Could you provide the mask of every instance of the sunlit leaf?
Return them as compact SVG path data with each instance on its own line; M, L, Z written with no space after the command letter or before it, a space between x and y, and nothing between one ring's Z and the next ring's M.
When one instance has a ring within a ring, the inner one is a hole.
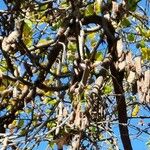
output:
M73 51L72 52L76 50L77 46L76 47L76 43L72 42L69 42L67 46L69 50Z
M85 12L85 16L90 16L94 14L94 5L93 4L89 4L86 8Z
M141 50L142 54L142 58L145 60L150 60L150 48L146 47L142 47Z
M26 19L25 18L23 29L22 37L24 42L27 46L28 47L30 47L32 44L32 33L33 35L32 30L32 22L30 20Z
M63 74L64 73L68 72L68 67L67 66L63 66L62 69Z
M91 33L87 35L87 39L88 37L91 41L95 36L95 33Z
M96 0L94 3L94 12L98 15L100 12L101 14L101 6L102 0Z
M110 94L112 91L113 90L111 85L106 85L104 88L104 94Z
M40 6L40 11L46 10L48 8L48 4L47 4Z
M67 0L63 0L62 2L61 0L60 7L64 9L65 9L69 7L69 4Z
M55 22L52 24L52 28L53 30L57 30L61 25L62 23L60 19L59 21Z
M139 105L136 104L132 112L132 117L136 117L139 112L139 109L140 111Z
M102 61L103 57L102 53L101 52L97 52L95 58L96 61Z

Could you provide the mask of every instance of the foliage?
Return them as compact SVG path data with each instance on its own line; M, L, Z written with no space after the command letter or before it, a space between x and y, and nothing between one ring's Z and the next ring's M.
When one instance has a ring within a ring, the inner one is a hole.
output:
M124 149L128 150L132 150L132 146L131 137L137 139L144 135L146 137L145 144L150 145L148 139L150 125L145 120L149 118L150 106L149 108L150 100L150 30L149 1L139 0L112 1L110 0L62 0L58 1L52 0L28 0L24 1L10 0L0 1L5 7L0 11L0 115L0 140L2 149L34 149L44 142L46 143L48 148L53 148L57 145L58 149L62 149L64 145L73 149L119 149L122 147L119 142L121 138ZM119 127L120 135L116 135L115 127ZM133 129L136 131L132 134Z

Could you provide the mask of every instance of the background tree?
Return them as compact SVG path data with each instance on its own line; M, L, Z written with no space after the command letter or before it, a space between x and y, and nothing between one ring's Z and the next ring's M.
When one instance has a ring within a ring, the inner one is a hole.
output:
M145 136L144 142L150 143L148 139L150 124L145 120L150 118L149 115L150 109L149 105L150 101L150 43L149 0L126 0L122 1L108 0L28 0L2 0L0 3L2 7L0 11L0 114L0 140L2 149L36 149L42 142L46 142L48 148L54 148L56 143L60 150L65 144L72 149L115 149L117 150L121 148L120 139L125 150L132 150L132 140ZM119 128L120 135L117 135L116 127Z

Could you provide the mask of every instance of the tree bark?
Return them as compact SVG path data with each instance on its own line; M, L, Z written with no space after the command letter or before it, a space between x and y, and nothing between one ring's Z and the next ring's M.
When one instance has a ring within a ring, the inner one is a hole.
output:
M124 150L132 150L132 147L130 139L129 134L127 123L127 114L125 98L124 94L123 87L122 83L124 75L124 72L119 72L116 68L114 64L113 62L110 67L111 72L112 76L112 79L114 87L115 94L119 96L116 96L117 104L118 117L119 123L119 127L121 138L123 144Z

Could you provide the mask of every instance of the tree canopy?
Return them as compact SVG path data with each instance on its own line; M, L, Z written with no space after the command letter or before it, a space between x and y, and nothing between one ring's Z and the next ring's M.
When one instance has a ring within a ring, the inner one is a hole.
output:
M82 149L103 149L118 150L122 148L126 150L133 150L132 140L144 137L144 144L150 145L148 138L150 135L150 125L147 121L150 117L150 33L150 21L149 0L47 0L0 0L0 83L0 147L4 150L9 149L16 150L37 149L42 143L46 143L47 149L54 149L57 144L58 149L63 149L64 146L73 150Z

